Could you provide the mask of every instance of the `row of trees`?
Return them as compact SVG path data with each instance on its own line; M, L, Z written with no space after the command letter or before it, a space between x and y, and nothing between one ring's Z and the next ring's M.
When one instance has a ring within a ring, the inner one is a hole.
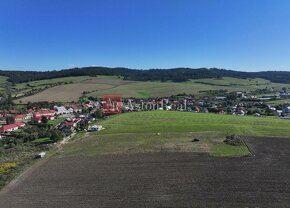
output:
M290 72L277 71L255 72L241 72L237 71L213 68L210 69L206 68L200 68L196 69L188 68L160 69L140 70L124 68L93 67L86 67L82 68L78 68L68 69L57 71L48 71L44 72L30 71L0 71L0 76L7 76L9 81L12 83L19 83L47 79L64 77L75 76L86 76L109 75L122 76L126 80L148 81L153 80L167 81L170 80L174 81L179 82L185 81L189 79L212 78L230 77L241 78L262 78L267 79L273 82L290 83Z

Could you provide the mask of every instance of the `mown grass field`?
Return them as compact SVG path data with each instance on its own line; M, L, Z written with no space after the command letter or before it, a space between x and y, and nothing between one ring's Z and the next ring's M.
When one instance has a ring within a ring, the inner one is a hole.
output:
M0 92L4 92L5 90L5 85L7 82L7 77L1 76L0 77Z
M112 76L107 76L89 77L86 76L82 77L70 77L24 83L16 85L18 96L32 89L37 90L42 89L44 90L33 95L16 100L16 102L22 101L22 103L44 101L56 101L60 102L77 101L86 91L86 96L100 97L104 94L120 94L124 97L146 98L151 97L162 97L180 94L182 93L193 94L199 94L211 90L245 91L253 91L257 89L272 88L275 90L281 90L283 87L290 88L289 84L272 83L269 81L262 79L241 79L225 77L222 79L202 79L192 80L185 82L178 83L174 82L146 81L143 82L139 81L131 81L123 80L122 77ZM72 82L69 84L63 84L46 89L44 88L54 83L58 83L60 82Z
M63 156L91 156L111 154L124 154L154 152L206 152L212 155L219 156L241 156L250 154L246 146L232 146L222 143L226 135L235 134L243 136L256 136L289 137L290 133L290 122L276 118L239 117L239 116L209 114L166 111L149 111L145 112L129 113L114 116L99 123L107 128L99 133L91 133L83 139L76 140L71 144L65 145ZM199 142L192 142L195 138L199 139Z
M288 104L290 104L290 99L278 99L280 100L275 100L269 101L266 103L273 105Z
M49 124L53 126L55 126L59 124L65 120L65 118L61 117L59 117L53 120L49 120L48 123Z

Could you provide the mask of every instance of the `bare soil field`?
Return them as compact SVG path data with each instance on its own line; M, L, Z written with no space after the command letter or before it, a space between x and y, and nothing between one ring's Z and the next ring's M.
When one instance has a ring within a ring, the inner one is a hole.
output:
M75 207L79 208L90 207L222 207L290 207L290 140L279 138L247 138L245 140L255 156L248 157L212 157L206 154L196 153L156 153L112 155L93 157L73 157L53 158L35 168L15 183L9 186L0 193L0 208L26 208L59 207L68 208Z

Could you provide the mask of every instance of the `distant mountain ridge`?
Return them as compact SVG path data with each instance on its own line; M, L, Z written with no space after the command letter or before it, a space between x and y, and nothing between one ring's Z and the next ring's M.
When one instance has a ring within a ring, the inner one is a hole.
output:
M14 83L20 83L39 80L57 78L75 76L86 76L109 75L122 76L125 80L146 81L168 81L181 82L186 81L190 79L213 78L231 77L238 78L261 78L269 80L273 82L280 83L290 83L290 72L286 71L273 71L251 72L246 72L229 70L214 68L195 68L197 69L189 68L156 69L141 70L118 67L117 68L101 67L85 67L81 68L64 69L59 71L47 71L43 72L37 71L14 71L0 70L0 75L8 77L8 81Z

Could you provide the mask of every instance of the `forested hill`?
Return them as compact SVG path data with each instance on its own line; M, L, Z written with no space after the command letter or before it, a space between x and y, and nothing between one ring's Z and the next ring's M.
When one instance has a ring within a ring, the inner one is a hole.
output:
M0 76L8 76L8 81L14 83L19 83L31 81L55 78L74 76L86 76L109 75L115 75L125 77L123 78L127 80L144 81L151 81L156 80L165 81L172 80L170 81L180 82L185 81L189 79L212 78L230 77L239 78L263 78L269 80L273 82L284 83L290 83L290 72L280 71L251 72L243 72L237 71L212 68L211 69L203 68L194 69L190 68L159 69L141 70L122 68L94 67L86 67L80 68L66 69L58 71L47 71L43 72L37 71L8 71L0 70Z

